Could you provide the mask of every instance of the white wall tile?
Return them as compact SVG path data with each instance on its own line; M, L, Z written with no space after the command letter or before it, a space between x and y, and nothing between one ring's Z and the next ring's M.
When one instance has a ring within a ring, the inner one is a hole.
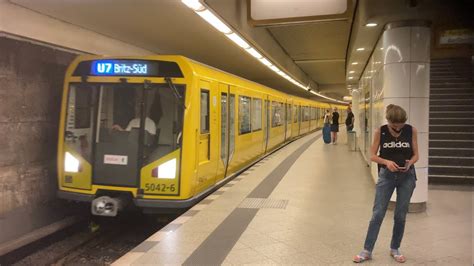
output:
M386 124L385 113L386 104L385 106L383 100L378 100L380 101L374 101L373 105L372 114L372 118L371 116L372 122L372 132L373 132L378 128L384 124Z
M399 27L401 28L396 28L385 31L383 35L383 46L384 64L392 63L397 62L406 62L410 61L410 37L411 31L410 27Z
M410 97L424 97L428 98L429 96L430 76L429 78L430 72L430 63L411 63L410 66L411 70L410 79Z
M409 110L406 110L408 115L408 123L416 127L419 132L425 132L425 133L429 131L429 98L410 98Z
M409 97L410 79L410 63L396 63L394 64L384 65L383 83L384 93L384 97Z
M416 167L416 172L417 180L416 187L411 199L410 203L416 203L427 202L428 200L428 168L426 167Z
M416 62L430 62L430 47L431 35L430 37L431 32L430 28L426 27L411 27L411 60L409 61Z
M382 41L379 41L374 49L372 56L373 58L373 70L378 71L380 71L381 67L383 66L382 61L383 63L383 51L379 48L382 48Z
M418 142L419 160L416 164L417 167L428 167L429 138L429 133L422 133L418 132L417 137Z
M383 72L375 72L373 76L372 77L372 85L374 89L372 98L374 101L382 99L384 94L383 93Z

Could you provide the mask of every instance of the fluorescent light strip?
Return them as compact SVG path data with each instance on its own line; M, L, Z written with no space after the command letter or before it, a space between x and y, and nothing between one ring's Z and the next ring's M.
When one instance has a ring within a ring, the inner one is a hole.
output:
M245 49L245 51L252 55L254 57L258 59L260 59L264 57L253 48L252 47L248 49Z
M272 64L269 60L264 57L259 59L260 62L268 67L272 66Z
M243 49L248 53L257 59L263 64L276 73L297 86L306 91L308 91L309 85L306 86L294 79L274 65L273 65L271 61L266 58L254 48L244 39L236 33L232 31L232 29L209 9L198 0L181 0L183 4L184 4L191 9L216 29L224 34L228 38L233 42ZM343 102L323 95L313 91L309 92L313 94L327 99L333 101L341 103L348 104L347 102Z
M200 0L182 0L183 3L187 6L194 11L204 10L206 8L198 1Z
M239 46L244 49L248 49L251 48L249 44L238 35L235 33L231 33L229 34L225 34L226 36L227 37Z
M232 30L223 22L208 9L207 9L200 11L196 11L196 13L200 16L215 28L219 31L225 34L229 34L232 33Z

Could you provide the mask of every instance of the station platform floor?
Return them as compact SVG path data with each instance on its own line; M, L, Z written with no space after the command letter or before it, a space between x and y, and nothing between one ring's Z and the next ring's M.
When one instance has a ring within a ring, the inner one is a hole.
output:
M215 192L112 264L115 265L276 265L353 265L352 259L362 248L371 214L375 190L375 185L368 168L360 153L348 151L345 132L341 132L338 145L323 144L320 131L296 140L258 163ZM400 251L407 257L406 265L473 265L473 194L471 188L438 186L430 186L426 213L408 213L405 234ZM389 255L389 247L393 222L393 211L389 210L383 223L373 254L373 259L362 264L367 265L398 265Z

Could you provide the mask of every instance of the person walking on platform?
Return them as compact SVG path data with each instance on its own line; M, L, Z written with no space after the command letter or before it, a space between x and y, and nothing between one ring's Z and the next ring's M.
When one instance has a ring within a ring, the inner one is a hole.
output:
M337 134L339 130L339 114L336 107L334 107L333 110L332 117L331 132L332 140L332 144L336 144L337 142Z
M347 131L352 131L354 127L354 119L355 121L354 115L350 107L348 107L347 112L347 117L345 121Z
M406 216L412 194L416 186L416 177L414 165L418 160L417 130L413 126L404 123L407 121L407 115L404 109L396 105L390 104L386 110L386 117L388 124L381 127L375 131L373 142L371 149L371 160L378 164L379 171L372 217L370 221L364 245L364 249L357 255L353 259L354 262L359 263L371 259L374 246L391 197L395 188L397 192L397 197L394 215L394 223L392 237L390 247L390 255L398 262L402 263L406 261L405 256L399 250L404 233L405 223Z

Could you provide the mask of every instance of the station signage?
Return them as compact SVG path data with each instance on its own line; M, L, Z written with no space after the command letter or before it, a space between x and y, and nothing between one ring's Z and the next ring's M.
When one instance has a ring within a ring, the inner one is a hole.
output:
M91 75L98 76L156 76L158 73L158 64L153 61L129 60L94 60L91 65Z

